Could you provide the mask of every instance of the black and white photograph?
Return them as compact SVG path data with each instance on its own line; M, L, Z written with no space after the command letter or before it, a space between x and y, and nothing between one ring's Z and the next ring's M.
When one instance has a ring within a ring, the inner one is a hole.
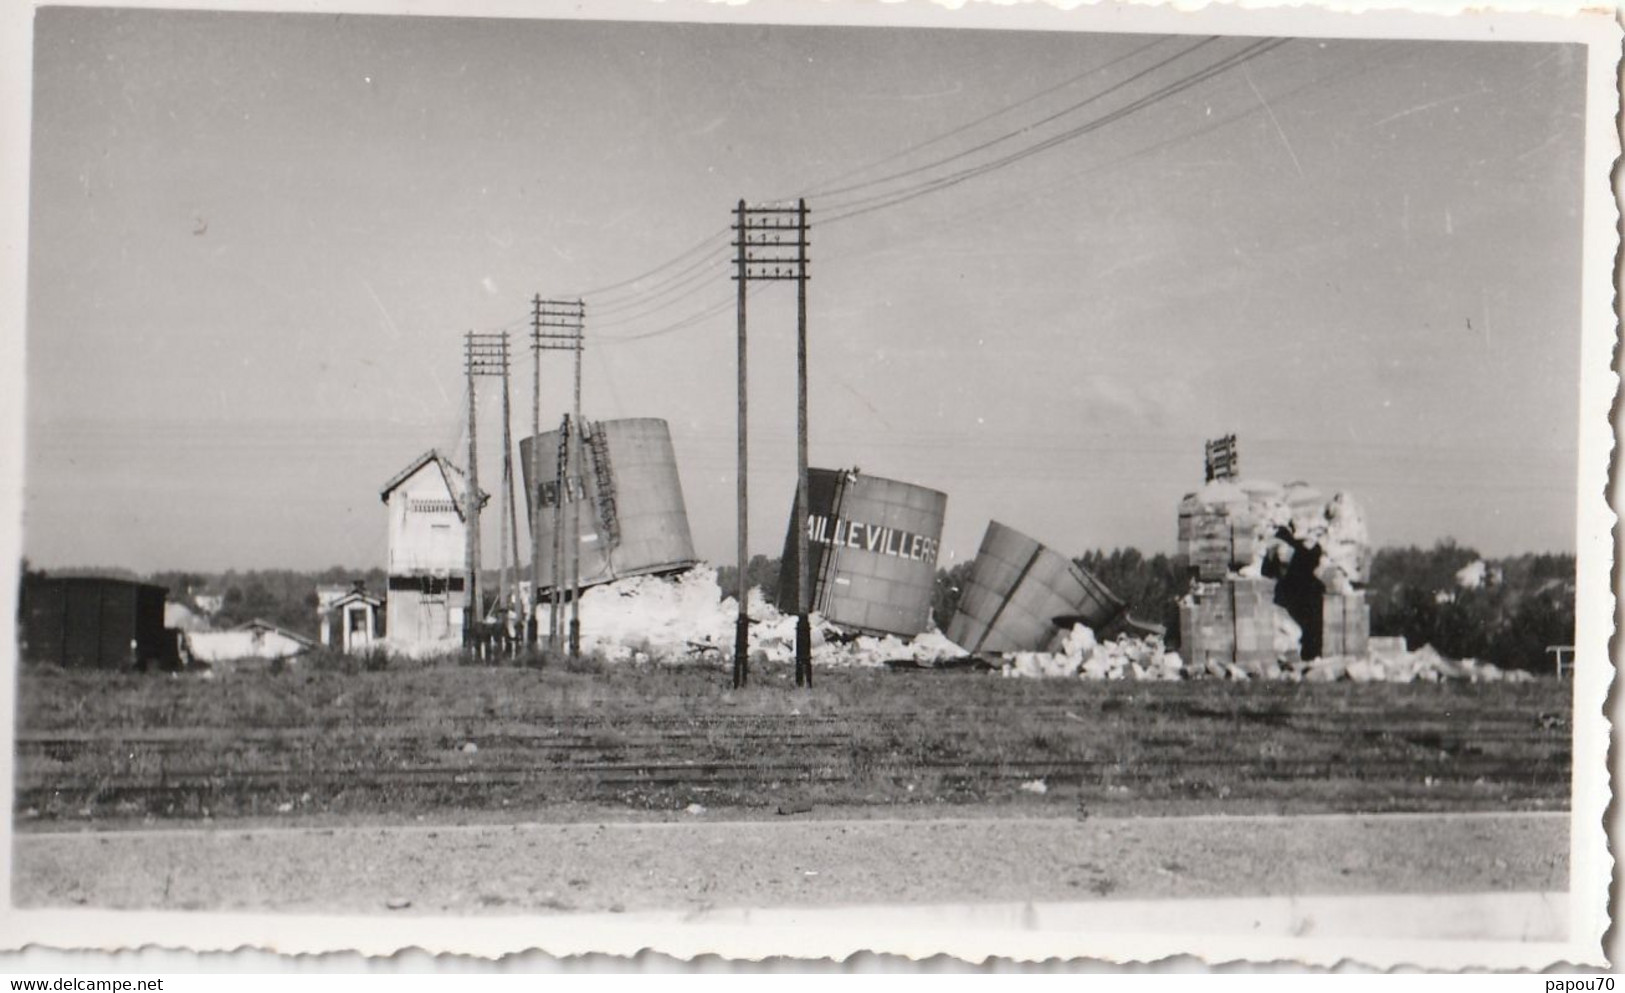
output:
M1610 508L1619 29L1613 12L1521 13L899 3L388 4L6 6L6 262L3 536L8 800L6 947L574 954L1047 959L1508 969L1608 962L1607 760L1615 520Z

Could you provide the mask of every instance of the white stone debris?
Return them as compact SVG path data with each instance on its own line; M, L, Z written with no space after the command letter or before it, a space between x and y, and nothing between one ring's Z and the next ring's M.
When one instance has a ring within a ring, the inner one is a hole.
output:
M1375 639L1368 658L1322 658L1310 663L1272 663L1254 668L1214 662L1190 667L1157 636L1135 637L1126 634L1103 642L1084 624L1074 625L1057 653L1021 652L1004 657L1000 674L1015 678L1077 678L1093 680L1175 680L1187 678L1272 679L1299 681L1524 680L1532 676L1469 660L1446 660L1430 647L1407 652L1399 639ZM633 577L595 587L583 593L581 604L582 650L616 663L685 663L699 659L720 661L731 658L738 602L719 588L714 567L704 563L677 577ZM894 662L911 662L925 667L970 655L933 628L913 638L848 636L815 613L811 618L815 667L881 667ZM790 665L794 656L795 616L783 614L754 588L749 598L751 660ZM1352 503L1335 498L1324 506L1328 551L1342 538L1357 546L1364 544L1363 523ZM1276 647L1296 650L1301 633L1282 611ZM1288 511L1289 502L1283 498L1268 512L1271 520Z
M1076 624L1064 639L1061 651L1056 653L1023 652L1010 654L1001 670L1006 677L1071 677L1098 680L1174 680L1182 677L1184 665L1179 655L1165 650L1161 638L1154 635L1139 638L1123 635L1113 640L1100 643L1091 629L1082 624Z
M1453 660L1444 658L1428 644L1412 651L1399 646L1384 644L1373 648L1369 655L1360 657L1342 656L1323 657L1307 663L1295 663L1282 667L1282 678L1295 681L1326 682L1345 680L1353 682L1437 682L1445 680L1459 680L1471 682L1526 682L1536 678L1530 672L1516 670L1504 670L1494 664L1471 659Z
M1125 635L1100 644L1089 629L1080 624L1072 630L1059 653L1016 653L1009 656L1000 673L1009 678L1079 678L1095 680L1176 680L1184 678L1214 678L1234 681L1275 680L1298 682L1396 682L1462 680L1471 682L1526 681L1536 678L1529 672L1503 669L1477 660L1447 660L1429 645L1409 652L1400 639L1381 639L1367 657L1323 657L1310 662L1268 662L1261 665L1242 665L1213 661L1189 670L1178 653L1165 650L1160 638L1153 636L1137 639ZM1296 648L1296 630L1290 633L1292 647Z
M736 598L722 594L713 566L702 564L677 577L634 577L591 588L581 599L581 648L614 662L681 662L701 658L731 657L738 609ZM962 657L968 654L933 629L907 640L894 636L848 638L815 612L811 617L813 663L818 666L878 667L897 660L925 664ZM794 658L796 617L780 612L757 588L750 590L747 612L752 621L748 638L752 661L792 662Z

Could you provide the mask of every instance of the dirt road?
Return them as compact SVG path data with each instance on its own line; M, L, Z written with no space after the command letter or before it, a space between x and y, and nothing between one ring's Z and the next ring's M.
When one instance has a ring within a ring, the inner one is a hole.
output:
M1126 818L782 819L726 822L706 813L671 822L161 830L21 834L14 837L13 900L18 908L67 907L365 913L593 913L762 907L1425 893L1502 893L1568 890L1569 817L1561 813Z

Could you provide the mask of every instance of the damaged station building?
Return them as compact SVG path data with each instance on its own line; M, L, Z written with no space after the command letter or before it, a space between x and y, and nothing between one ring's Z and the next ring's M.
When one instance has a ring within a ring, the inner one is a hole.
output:
M1362 512L1352 497L1340 492L1330 498L1302 481L1285 485L1221 477L1185 497L1178 508L1178 550L1189 562L1192 585L1180 605L1181 649L1190 664L1234 666L1251 675L1271 676L1279 664L1335 656L1364 656L1370 648L1370 611L1363 589L1369 577L1372 553Z

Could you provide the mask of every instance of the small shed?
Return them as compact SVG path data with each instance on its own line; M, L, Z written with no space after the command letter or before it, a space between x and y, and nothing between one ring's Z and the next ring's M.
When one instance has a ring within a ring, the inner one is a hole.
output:
M320 642L325 647L335 647L347 654L363 653L375 648L381 638L380 623L384 603L383 599L368 592L360 581L336 596L330 596L327 589L318 589Z

